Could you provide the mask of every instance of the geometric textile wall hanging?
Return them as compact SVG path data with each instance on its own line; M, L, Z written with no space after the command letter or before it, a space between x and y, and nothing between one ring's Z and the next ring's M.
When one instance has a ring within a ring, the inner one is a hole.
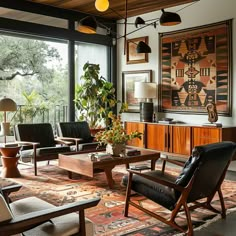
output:
M206 105L211 102L215 103L217 108L218 114L226 116L231 116L232 108L231 109L232 83L231 79L232 69L232 20L228 20L223 22L178 31L159 34L160 50L160 76L159 107L159 111L164 112L170 112L199 114L207 112Z

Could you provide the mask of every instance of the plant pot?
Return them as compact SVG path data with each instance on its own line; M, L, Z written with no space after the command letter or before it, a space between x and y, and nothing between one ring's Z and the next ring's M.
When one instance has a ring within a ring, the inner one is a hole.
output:
M21 146L17 146L13 147L0 147L0 151L2 155L2 156L7 157L16 157L16 156L21 148Z
M106 148L106 152L112 155L113 156L118 156L123 155L125 154L125 150L126 146L125 144L107 144Z

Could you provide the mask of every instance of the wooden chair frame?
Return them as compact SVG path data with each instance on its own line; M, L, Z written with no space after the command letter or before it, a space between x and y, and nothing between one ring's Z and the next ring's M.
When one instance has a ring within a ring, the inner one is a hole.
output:
M201 202L197 201L190 203L194 205L188 206L187 200L192 188L193 183L196 175L199 169L196 169L191 179L186 187L183 187L172 182L168 181L163 178L158 178L152 177L136 171L128 170L129 174L128 182L127 187L125 205L124 216L128 217L129 205L131 205L170 226L185 233L189 236L193 236L193 228L190 211L200 207L213 211L215 213L221 214L221 218L226 218L226 210L224 202L223 195L221 189L221 185L225 177L226 172L229 165L231 161L229 161L220 178L217 184L213 193L207 197L206 197L205 201ZM152 181L161 184L179 191L181 194L175 206L170 215L169 220L139 205L132 201L131 196L132 196L131 191L131 187L133 174L135 174ZM180 211L184 211L186 216L187 224L187 230L176 223L176 219L177 215ZM216 193L217 191L218 193L221 206L221 211L218 210L211 205L211 202Z
M8 222L4 222L0 223L0 236L6 236L21 233L36 227L41 224L48 221L53 218L64 215L74 212L79 212L79 235L84 236L86 235L85 224L85 209L89 208L94 207L100 202L100 198L93 198L93 199L76 202L61 206L39 211L30 213L20 216L15 216L12 220ZM18 191L21 187L21 185L13 185L6 187L2 188L3 195L7 202L11 201L8 197L11 192Z
M50 160L53 160L58 159L58 153L54 154L50 154L42 155L39 157L37 155L37 149L40 145L41 144L37 142L23 141L17 141L16 139L15 143L22 146L27 146L32 147L33 151L33 155L31 158L31 164L33 164L34 169L34 173L36 177L37 175L37 162L40 161L48 161L48 164ZM57 139L55 139L55 143L68 146L72 143L71 142L63 140ZM20 159L19 163L28 165L27 164L29 163L24 162L20 155Z

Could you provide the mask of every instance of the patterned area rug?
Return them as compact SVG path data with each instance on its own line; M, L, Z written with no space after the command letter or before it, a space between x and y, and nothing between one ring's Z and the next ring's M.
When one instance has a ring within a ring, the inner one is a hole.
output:
M175 235L179 232L131 206L129 217L124 217L123 213L125 194L125 187L120 185L122 177L126 171L124 166L119 166L114 169L113 176L115 183L114 189L109 189L107 183L106 178L104 173L99 173L93 178L73 174L73 180L68 179L67 172L59 168L55 165L43 166L39 167L38 176L34 176L32 168L24 168L20 170L22 178L2 179L0 185L9 185L13 182L22 184L23 186L21 190L11 195L13 200L19 199L34 195L55 205L61 205L83 199L89 199L95 196L101 197L101 201L97 207L86 210L86 217L93 221L95 225L96 236L105 236L124 235L128 236ZM236 206L236 182L229 181L225 180L223 184L223 192L227 210ZM193 211L191 215L195 227L199 227L215 217L216 214L201 209ZM166 217L170 212L163 208L142 197L137 196L135 200L147 208ZM184 215L179 213L178 222L184 225L186 224ZM171 169L167 168L166 171L178 175L178 169ZM215 197L214 206L219 207L218 197Z

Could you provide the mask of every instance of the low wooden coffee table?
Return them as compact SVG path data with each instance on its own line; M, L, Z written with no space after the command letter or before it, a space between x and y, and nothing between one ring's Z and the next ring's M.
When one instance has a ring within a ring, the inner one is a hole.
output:
M141 154L136 156L120 157L116 157L99 161L91 161L91 159L88 155L88 153L67 153L59 154L59 167L68 171L69 178L72 178L72 172L91 177L94 177L94 173L96 173L96 170L101 170L105 172L109 188L113 188L114 181L112 177L112 169L117 165L125 164L128 169L130 163L141 162L149 160L151 161L151 169L154 170L156 161L160 158L160 153L158 152L148 150L144 149L145 150L140 150Z

